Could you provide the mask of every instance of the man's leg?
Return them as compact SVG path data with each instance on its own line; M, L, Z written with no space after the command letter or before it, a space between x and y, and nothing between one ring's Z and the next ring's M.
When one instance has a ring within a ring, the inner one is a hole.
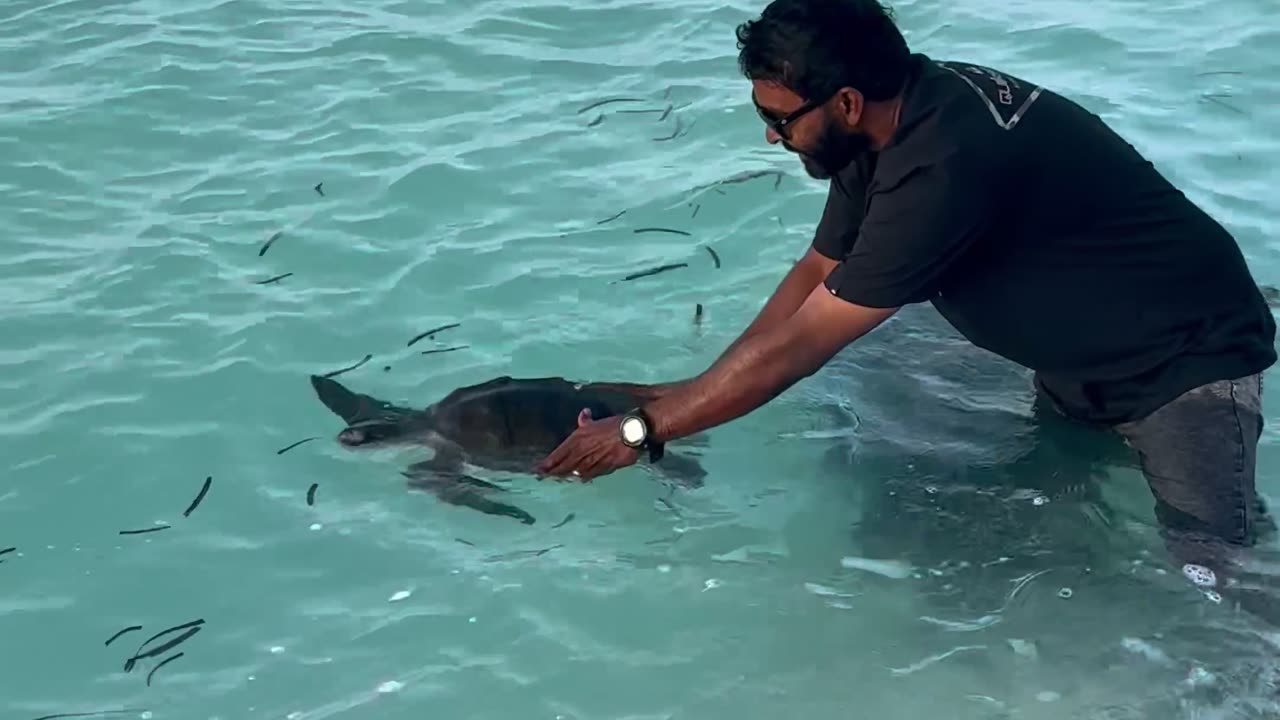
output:
M1139 463L1156 501L1155 511L1166 545L1189 579L1214 597L1222 597L1228 580L1236 578L1240 553L1276 526L1255 490L1256 447L1263 427L1260 375L1215 382L1190 390L1142 419L1114 427L1137 453Z

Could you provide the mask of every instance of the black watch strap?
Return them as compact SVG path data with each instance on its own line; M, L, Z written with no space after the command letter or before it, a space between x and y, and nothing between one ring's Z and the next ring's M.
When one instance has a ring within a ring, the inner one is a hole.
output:
M652 464L657 462L664 456L664 443L658 441L652 438L652 434L654 430L654 425L649 415L641 407L636 407L624 414L624 422L626 417L637 417L644 423L646 430L646 439L639 444L639 449L647 449L649 454L649 460Z

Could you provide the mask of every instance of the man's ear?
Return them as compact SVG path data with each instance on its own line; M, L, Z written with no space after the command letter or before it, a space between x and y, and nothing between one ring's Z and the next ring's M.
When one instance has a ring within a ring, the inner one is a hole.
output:
M835 93L833 111L840 120L849 128L856 127L860 121L864 110L865 97L857 90L849 87L843 87Z

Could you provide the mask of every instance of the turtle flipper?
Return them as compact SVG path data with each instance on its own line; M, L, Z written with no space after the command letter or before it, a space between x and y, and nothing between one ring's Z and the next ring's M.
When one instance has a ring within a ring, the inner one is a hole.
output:
M485 493L491 491L506 492L504 488L465 474L458 465L448 461L434 458L431 460L415 463L402 473L407 477L409 488L430 493L445 503L466 507L488 514L511 517L525 524L534 524L535 518L520 508L488 498Z

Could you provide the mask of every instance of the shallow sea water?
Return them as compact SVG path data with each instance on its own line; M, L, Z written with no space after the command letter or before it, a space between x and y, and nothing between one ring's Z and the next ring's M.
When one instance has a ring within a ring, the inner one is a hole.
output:
M7 718L128 709L120 717L181 718L686 718L1146 718L1277 717L1277 634L1195 591L1162 554L1141 476L1100 456L1037 441L1025 373L965 344L926 306L904 312L768 407L708 434L705 488L672 492L637 467L581 487L512 479L519 504L539 518L531 527L443 505L405 489L400 469L425 455L414 450L348 453L332 442L340 423L317 402L306 377L372 359L340 380L382 399L424 405L457 386L505 375L661 381L699 373L745 325L810 238L825 192L785 150L768 147L735 64L733 25L758 13L762 3L334 2L287 0L173 3L9 0L0 11L0 450L0 578L0 714ZM1263 0L1067 3L915 0L894 5L915 50L990 64L1068 94L1101 114L1237 235L1260 282L1279 285L1280 23ZM122 667L145 637L200 618L205 622L146 683L160 656ZM1277 405L1270 403L1259 463L1261 490L1280 505ZM684 261L688 267L626 283L610 282L642 268ZM457 321L461 325L407 348L418 332ZM727 185L714 183L757 170L782 173ZM183 515L207 476L213 481L198 509ZM579 110L613 96L641 100ZM691 233L635 233L657 225Z

